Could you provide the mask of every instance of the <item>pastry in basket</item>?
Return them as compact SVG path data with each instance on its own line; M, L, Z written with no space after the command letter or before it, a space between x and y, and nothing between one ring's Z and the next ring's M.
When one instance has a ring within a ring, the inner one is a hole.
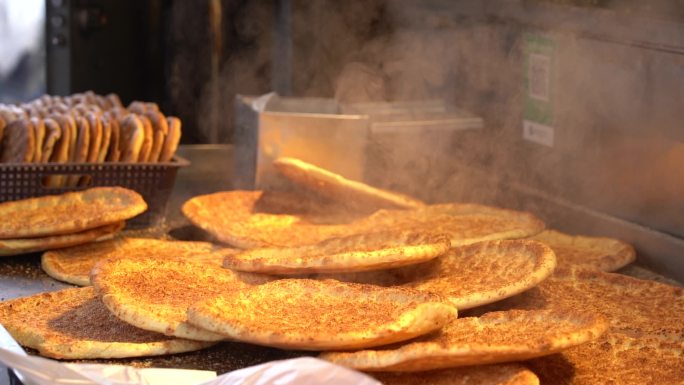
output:
M449 237L427 233L407 231L385 231L327 239L316 244L289 248L272 248L254 249L237 252L231 250L225 257L224 266L235 270L270 274L289 275L312 273L348 272L378 270L415 264L433 259L449 251L450 245Z
M131 218L147 210L147 205L140 194L134 191L119 187L97 187L80 191L61 194L0 203L0 217L5 218L0 223L0 239L13 239L68 234L123 221Z
M160 155L159 162L166 162L170 161L178 146L180 141L181 135L181 121L176 117L172 117L167 117L168 129L168 133L165 138Z
M274 347L309 350L351 349L384 345L413 338L439 329L456 316L457 312L455 308L436 295L405 289L385 288L369 285L343 283L335 280L282 279L221 295L195 303L188 309L188 319L192 324L236 340Z
M603 315L610 323L606 333L598 340L565 350L558 355L535 359L527 362L544 383L583 384L640 384L653 383L672 384L684 382L684 367L682 363L684 352L684 289L652 281L647 281L616 274L574 268L559 270L535 288L501 302L487 306L484 310L511 309L570 309L576 312L595 312Z
M446 298L460 310L467 309L501 300L534 287L551 275L555 267L555 258L552 250L547 246L539 242L530 240L503 240L482 242L466 246L453 248L445 254L433 260L417 265L394 269L368 272L335 274L327 276L346 281L376 284L386 286L399 286L439 294Z
M120 138L122 146L121 151L121 162L136 162L140 159L140 155L145 138L145 130L143 122L135 114L129 114L121 121L120 126L121 131Z
M437 333L403 344L371 350L365 350L350 352L332 352L322 353L319 357L337 364L364 371L422 371L472 365L520 361L551 354L598 338L607 329L607 321L597 314L565 311L544 310L530 311L513 310L488 313L480 317L467 317L451 321Z
M2 141L2 147L0 155L0 161L3 163L23 163L32 161L35 148L35 135L33 127L29 119L23 118L8 123L4 130Z
M534 373L521 364L512 364L505 364L482 365L412 373L400 372L384 372L372 373L372 376L385 385L414 385L419 384L442 385L539 385L539 379Z
M46 128L44 122L42 118L33 117L29 120L34 131L34 136L35 142L33 156L30 162L37 163L41 161L42 157L42 153L43 143L45 138L46 132Z
M295 158L282 157L274 160L273 165L278 171L291 180L326 197L331 198L344 204L359 208L368 208L373 209L386 208L411 209L421 207L424 203L414 198L397 193L376 188L361 182L351 180L325 169Z
M44 121L45 129L46 130L45 137L42 144L41 156L40 163L46 163L50 161L53 157L53 153L62 135L62 131L59 125L55 120L47 117Z
M633 262L636 257L635 249L630 245L619 240L605 237L594 237L575 235L576 236L566 234L553 230L547 230L532 237L532 238L547 244L554 250L558 263L558 267L571 266L575 266L606 271L615 271Z
M530 213L476 204L462 203L441 204L429 205L413 210L380 210L359 221L358 226L373 228L412 229L450 235L452 246L460 246L487 240L512 239L528 237L536 234L544 230L545 223Z
M95 242L111 238L125 227L124 221L90 229L84 231L67 234L30 238L8 239L0 239L0 256L18 255L40 251L64 248L91 242Z
M219 266L182 259L156 258L113 258L98 263L91 271L91 282L101 296L104 304L119 318L139 328L187 339L207 341L218 341L227 337L192 325L187 322L187 309L193 303L228 292L244 290L252 284L265 281L270 278L234 272Z
M88 112L81 118L87 121L90 134L90 139L86 159L85 161L91 163L97 162L99 158L100 153L105 134L102 124L96 113Z
M150 111L145 114L152 124L153 134L152 146L148 162L157 162L159 161L165 139L168 134L169 129L167 120L161 112L157 111Z
M49 275L58 280L82 286L90 285L89 273L98 261L114 257L136 258L143 257L170 258L184 258L214 265L221 266L223 259L222 254L214 253L215 245L207 242L177 241L142 238L119 237L114 239L101 242L94 242L72 247L56 250L51 250L43 253L41 260L41 267Z
M268 247L290 247L316 243L326 239L354 234L356 230L347 224L354 218L346 210L329 203L306 199L300 195L277 192L247 191L236 191L221 192L194 197L183 204L182 212L192 223L208 232L220 241L241 248Z
M92 287L61 290L0 302L0 322L21 345L38 350L41 355L59 359L88 359L133 357L159 355L193 351L208 347L212 343L172 338L161 334L138 329L118 319L100 301Z

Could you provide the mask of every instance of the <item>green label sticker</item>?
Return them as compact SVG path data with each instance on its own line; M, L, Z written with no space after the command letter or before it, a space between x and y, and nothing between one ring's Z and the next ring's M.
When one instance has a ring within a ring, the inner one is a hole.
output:
M553 94L556 44L549 36L529 33L524 36L524 105L523 138L530 141L549 146L553 146L554 122Z

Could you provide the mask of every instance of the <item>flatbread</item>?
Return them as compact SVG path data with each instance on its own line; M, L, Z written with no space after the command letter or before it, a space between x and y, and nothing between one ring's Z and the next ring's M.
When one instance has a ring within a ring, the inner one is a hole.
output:
M103 128L101 120L97 116L94 112L89 112L84 115L84 119L88 122L88 126L90 131L90 139L89 143L86 161L90 163L94 163L98 160L101 148L103 137Z
M144 135L142 144L139 156L137 160L139 162L149 162L153 144L154 140L154 131L150 120L147 116L143 115L138 115L138 117L142 123L144 131Z
M46 133L46 127L44 122L42 118L35 117L30 119L31 125L33 126L35 143L33 156L31 160L32 163L38 163L42 160L43 144L45 139Z
M350 272L377 270L416 264L433 259L449 251L450 245L449 237L424 233L405 231L381 232L329 239L313 245L287 248L254 249L236 253L231 251L224 260L224 267L240 271L285 275L309 273Z
M535 288L499 303L490 305L487 309L572 309L579 312L597 312L610 321L609 330L597 341L567 350L556 355L531 361L538 374L549 383L578 384L603 384L608 383L631 384L660 383L666 384L684 383L684 368L681 364L684 353L684 289L651 281L647 281L616 274L574 268L561 269Z
M221 266L224 256L211 252L216 248L213 244L206 242L196 242L176 241L139 238L120 237L107 241L87 244L59 250L53 250L43 253L41 260L41 266L47 274L58 280L82 286L90 285L89 273L98 261L119 256L130 258L154 256L160 258L170 258L175 257L188 259Z
M72 233L123 221L131 218L145 211L147 206L142 197L135 191L119 187L97 187L80 191L61 194L0 203L0 217L5 218L0 223L0 239L11 239L66 234Z
M109 162L118 162L120 158L121 154L120 145L120 139L121 131L118 119L112 114L108 118L110 130L110 141L105 160Z
M187 312L190 323L237 340L262 345L307 350L350 349L377 346L410 339L438 329L457 316L457 310L438 296L405 289L390 289L370 285L348 284L333 280L284 279L270 282L239 291L235 291L199 302L191 306Z
M548 230L531 237L548 245L554 250L558 263L558 267L574 266L605 271L615 271L633 262L636 258L636 254L634 248L630 245L619 240L605 237L593 237L577 235L569 235L553 230Z
M60 139L56 142L49 160L52 163L65 163L69 161L72 130L70 126L71 120L65 115L51 115L47 120L49 123L51 118L59 125L60 133ZM65 183L66 178L61 175L51 175L46 177L45 185L49 187L62 187ZM53 127L52 122L49 127Z
M31 123L28 119L23 118L15 120L8 124L5 128L2 140L2 152L0 155L0 161L3 163L23 163L32 161L35 145L35 133Z
M452 246L461 246L478 242L490 240L525 238L536 234L544 230L545 224L538 218L530 213L499 208L476 204L458 203L429 205L415 210L380 210L360 221L357 225L365 228L402 229L406 230L427 231L440 234L448 234L451 238Z
M417 265L390 270L362 273L329 275L334 278L347 281L375 284L386 286L399 286L439 294L446 298L460 310L467 309L498 301L534 287L552 274L555 267L555 258L551 248L539 242L530 240L503 240L501 241L488 241L462 247L453 248L448 252L432 261Z
M106 225L74 233L41 237L17 239L0 239L0 256L8 256L17 255L41 251L69 247L86 243L110 238L125 227L124 221L112 224Z
M142 257L133 259L125 258L108 259L97 264L91 271L91 282L101 296L103 303L119 318L139 328L182 338L205 341L217 341L226 338L222 335L213 333L189 324L186 313L189 306L196 302L235 290L244 290L253 282L259 282L261 278L237 273L219 266L179 259Z
M331 238L350 235L361 232L366 232L367 228L355 229L343 222L350 220L346 212L329 204L316 202L298 195L278 192L245 191L235 190L193 197L182 205L182 212L192 223L213 235L220 241L241 248L272 247L290 247L316 243Z
M513 310L509 311L488 313L481 317L468 317L455 320L443 327L438 333L398 346L375 350L367 350L352 352L333 352L321 354L321 358L337 364L364 371L421 371L475 365L519 361L552 354L572 346L578 345L598 338L609 327L606 319L596 314L548 310L526 311Z
M142 148L145 136L145 129L142 121L135 114L129 114L121 121L120 128L121 157L120 160L123 162L137 162L140 157L140 153Z
M110 119L103 115L101 116L95 116L100 122L102 126L102 139L100 147L98 154L97 161L101 163L105 161L107 156L107 153L110 147L110 143L112 138L112 132L111 123ZM116 139L118 142L118 135Z
M497 365L486 365L457 368L414 373L394 373L390 372L380 373L373 373L372 376L385 385L416 385L420 384L431 385L539 385L539 380L534 373L522 365L518 364L501 364Z
M169 131L168 122L162 113L158 111L151 111L146 113L146 117L150 120L153 130L153 141L148 161L151 162L158 162L160 158L165 139Z
M50 118L46 118L44 121L46 132L45 138L43 142L42 149L42 153L41 158L38 162L45 163L49 162L51 158L56 145L59 141L62 135L62 131L58 123L54 120Z
M181 121L178 117L168 116L167 119L168 129L168 133L165 138L160 155L159 160L161 162L170 162L177 148L181 138L182 132L181 125Z
M412 209L422 207L424 203L414 198L394 192L384 190L370 186L364 183L348 179L338 174L295 158L282 157L273 161L273 166L281 173L289 179L324 196L354 207L365 207L373 209L386 208Z
M161 334L141 330L129 325L112 315L101 302L92 288L74 288L38 294L33 296L0 302L0 322L21 345L37 349L42 356L60 359L82 359L117 358L160 355L193 351L208 347L211 343L170 338Z

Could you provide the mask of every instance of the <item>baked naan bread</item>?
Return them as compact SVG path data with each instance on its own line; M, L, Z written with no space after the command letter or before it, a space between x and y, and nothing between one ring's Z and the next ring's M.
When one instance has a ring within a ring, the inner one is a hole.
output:
M474 365L519 361L555 353L563 349L596 339L605 331L608 325L604 318L595 314L548 310L530 311L512 310L508 311L488 313L481 317L467 317L452 321L436 333L405 344L376 350L367 350L352 352L332 352L322 353L319 357L337 364L364 371L420 371Z
M381 208L412 209L424 206L423 202L405 195L373 187L361 182L351 180L330 171L295 158L280 157L273 162L273 166L286 177L296 183L326 197L361 210L372 210Z
M193 197L182 205L182 212L192 223L213 235L220 241L241 248L276 247L292 247L316 243L326 239L354 234L354 230L348 223L352 218L338 207L328 204L315 202L298 195L278 192L246 191L236 190Z
M637 279L621 275L580 269L560 269L555 274L531 290L496 304L490 305L488 309L571 309L578 312L595 312L603 315L609 322L609 329L602 337L593 342L568 349L556 355L536 359L529 362L544 383L582 384L603 384L608 383L631 384L661 383L674 384L684 383L684 368L681 364L684 356L684 289L651 281Z
M227 254L223 266L234 270L284 275L293 275L307 273L348 272L378 270L415 264L433 259L449 251L450 241L446 236L434 235L408 231L392 231L356 235L325 240L317 244L290 248L277 248L255 249Z
M73 288L0 302L0 322L21 345L38 350L41 355L59 359L85 359L133 357L170 354L197 350L210 346L211 343L177 339L136 328L116 318L102 303L92 288Z
M530 240L504 240L482 242L466 246L453 248L443 255L431 261L417 265L395 269L362 273L336 274L328 276L339 280L375 284L385 286L399 286L438 294L447 299L460 310L467 309L501 300L534 287L553 273L556 264L553 252L549 247L539 242Z
M32 238L12 239L0 239L0 256L7 256L23 254L40 251L63 248L79 245L91 242L95 242L111 238L125 227L124 221L112 224L98 227L75 233L60 235L48 236Z
M539 380L534 373L522 365L518 364L502 364L498 365L483 365L413 373L386 372L382 373L373 373L372 376L385 385L415 385L419 384L432 385L539 385Z
M203 341L217 341L226 338L222 335L213 333L189 324L186 315L188 307L196 302L234 291L246 290L252 282L259 283L268 279L245 274L240 274L218 266L180 259L142 258L131 259L125 258L109 259L98 263L91 271L91 282L96 289L106 307L116 316L130 324L143 329L177 337Z
M411 290L383 288L371 285L349 284L333 280L283 279L239 291L235 291L196 303L188 309L188 319L195 325L236 340L273 347L312 350L350 349L377 346L405 340L439 329L457 315L456 309L435 295Z
M90 286L89 274L96 263L107 258L120 257L132 258L143 257L172 258L185 258L192 260L204 262L220 266L223 260L223 256L213 252L216 246L207 242L196 242L163 240L144 238L119 237L108 241L90 243L58 250L51 250L43 253L41 260L41 267L49 275L58 280L82 286Z
M148 208L141 195L134 191L119 187L97 187L81 191L8 202L0 203L0 215L3 219L0 223L0 239L30 238L73 233L127 220L143 212Z
M636 254L634 248L630 245L624 242L615 239L603 237L593 237L576 235L574 236L566 234L553 230L546 230L531 238L549 245L554 250L559 267L572 266L577 266L590 269L595 269L603 271L615 271L633 262L636 258Z

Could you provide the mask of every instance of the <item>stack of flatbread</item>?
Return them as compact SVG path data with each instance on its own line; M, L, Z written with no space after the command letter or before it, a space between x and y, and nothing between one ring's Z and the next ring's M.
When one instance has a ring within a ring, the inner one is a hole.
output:
M4 256L21 254L50 249L62 248L109 238L124 228L125 221L145 211L147 206L142 197L134 191L118 187L99 187L81 191L8 202L0 203L0 216L4 219L0 223L0 255Z
M91 92L64 97L46 95L30 102L19 105L0 105L0 163L45 163L166 162L170 161L178 146L181 134L181 123L178 118L164 115L155 103L133 102L125 109L116 94L104 96L97 95ZM53 177L47 183L52 186L72 186L79 183L79 176L66 177Z

